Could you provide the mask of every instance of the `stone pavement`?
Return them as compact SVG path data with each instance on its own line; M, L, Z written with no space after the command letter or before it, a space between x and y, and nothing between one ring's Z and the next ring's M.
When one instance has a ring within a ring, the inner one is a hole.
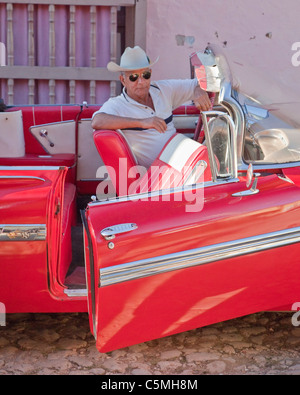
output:
M82 313L73 313L71 314L11 314L6 317L6 326L0 326L0 375L159 375L163 374L182 375L230 375L276 375L300 375L300 327L293 326L291 321L292 313L260 313L172 336L103 354L97 351L94 340L89 330L88 314Z

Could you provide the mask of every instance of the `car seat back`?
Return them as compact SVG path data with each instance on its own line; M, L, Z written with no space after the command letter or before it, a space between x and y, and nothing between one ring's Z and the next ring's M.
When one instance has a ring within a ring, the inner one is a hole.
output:
M172 188L184 185L190 185L198 182L211 180L211 174L209 166L207 147L195 141L188 137L181 134L174 134L165 145L159 155L150 167L147 172L135 185L136 193L139 193L164 189Z
M115 188L117 196L126 195L130 184L136 179L131 177L130 170L135 166L137 166L137 161L132 151L129 146L125 137L120 131L112 130L98 130L94 132L93 136L96 147L102 159L114 188Z

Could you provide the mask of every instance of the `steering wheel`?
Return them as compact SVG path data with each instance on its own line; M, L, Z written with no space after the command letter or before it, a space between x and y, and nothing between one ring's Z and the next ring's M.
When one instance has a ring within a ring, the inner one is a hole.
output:
M200 112L197 124L195 130L193 139L201 144L202 144L205 138L204 130L203 128L201 114ZM212 108L214 103L215 97L215 93L213 92L208 92L208 95L210 99L211 103L211 110Z

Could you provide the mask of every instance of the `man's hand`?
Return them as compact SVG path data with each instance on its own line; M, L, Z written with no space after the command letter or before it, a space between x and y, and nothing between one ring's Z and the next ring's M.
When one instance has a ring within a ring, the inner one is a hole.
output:
M195 89L194 94L194 103L197 108L201 111L208 111L212 109L212 104L208 95L206 91L202 90L198 85Z
M164 120L158 117L154 116L149 118L141 119L142 128L147 129L156 129L159 133L163 133L166 131L167 127L167 126Z

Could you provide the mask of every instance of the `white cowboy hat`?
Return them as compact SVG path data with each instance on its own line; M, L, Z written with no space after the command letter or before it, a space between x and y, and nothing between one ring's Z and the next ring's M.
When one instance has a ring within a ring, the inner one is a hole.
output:
M113 72L128 71L137 70L147 68L153 66L157 62L159 58L157 58L152 64L149 59L144 50L137 46L133 47L135 48L127 47L120 59L120 65L116 64L116 63L111 61L107 65L108 70Z

